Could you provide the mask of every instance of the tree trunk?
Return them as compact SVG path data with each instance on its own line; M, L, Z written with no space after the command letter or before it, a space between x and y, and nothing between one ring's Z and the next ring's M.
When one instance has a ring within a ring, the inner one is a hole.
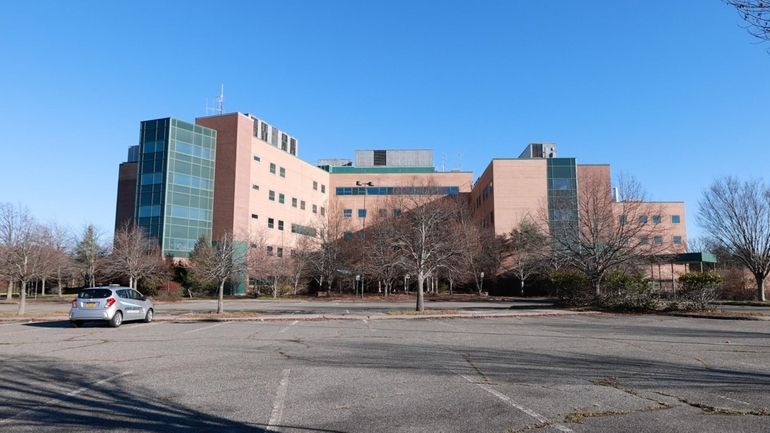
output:
M420 312L424 311L424 298L423 287L425 279L424 275L421 273L417 273L417 298L416 311L420 311Z
M8 283L7 294L7 300L9 300L9 302L12 298L12 290L13 292L14 283L12 279L9 279Z
M42 279L41 292L41 296L45 296L46 282L46 278L44 278Z
M62 297L62 292L61 273L61 267L57 268L57 291L58 297Z
M129 279L129 286L130 288L134 288L134 280L133 276L130 276Z
M21 316L25 314L26 304L26 282L27 281L23 280L20 283L20 298L18 310L17 315Z
M278 288L277 284L278 280L277 276L274 276L273 287L273 298L276 299L277 299L278 295Z
M764 288L765 276L761 274L755 274L755 277L757 285L757 292L759 301L763 301L762 302L766 301L766 298Z
M601 295L601 289L600 285L601 279L599 278L593 278L592 281L595 291L595 296L598 297Z
M451 277L449 280L449 295L451 296L453 293L453 280Z
M218 292L217 307L217 314L219 314L223 313L223 295L225 282L225 278L220 281Z
M524 292L525 280L522 278L520 278L520 295L523 296L524 296Z

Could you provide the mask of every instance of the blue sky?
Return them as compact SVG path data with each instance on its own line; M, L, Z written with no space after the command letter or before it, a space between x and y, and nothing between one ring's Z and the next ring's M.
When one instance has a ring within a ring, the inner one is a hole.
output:
M576 156L581 163L612 163L613 172L637 176L654 200L686 200L690 237L700 234L695 219L700 194L715 176L765 177L770 159L770 46L757 43L744 29L736 12L718 0L592 1L367 1L185 2L159 1L14 2L4 5L0 20L0 62L1 127L0 201L24 204L42 221L56 221L77 230L89 222L109 233L114 222L117 171L129 145L137 143L140 120L170 116L192 121L225 83L225 111L251 112L300 138L300 156L311 162L324 157L351 157L356 148L434 148L437 167L445 154L448 168L470 170L478 177L492 157L515 157L529 141L556 141L560 156Z

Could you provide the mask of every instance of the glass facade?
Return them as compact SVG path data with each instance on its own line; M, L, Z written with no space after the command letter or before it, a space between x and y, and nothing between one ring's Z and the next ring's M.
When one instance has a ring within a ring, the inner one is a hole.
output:
M574 158L549 158L547 161L547 183L548 205L551 230L564 229L577 229L578 204L577 197L577 178L576 163Z
M187 257L201 235L211 237L214 182L214 171L217 131L171 118L142 121L140 135L140 156L138 177L136 221L150 236L159 240L164 256Z
M455 195L459 194L459 186L436 186L432 187L336 187L336 195Z

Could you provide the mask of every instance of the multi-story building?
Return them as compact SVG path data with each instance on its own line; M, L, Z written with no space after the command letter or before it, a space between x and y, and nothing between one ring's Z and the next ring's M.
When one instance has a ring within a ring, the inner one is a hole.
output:
M120 168L116 226L131 220L159 241L164 255L185 258L202 235L215 239L228 232L241 239L258 238L265 244L269 254L287 256L303 236L315 236L318 225L332 217L345 220L350 231L360 230L376 217L408 211L405 198L418 196L427 199L466 193L473 221L501 235L508 233L525 219L552 225L579 216L581 199L590 185L612 201L610 167L606 164L578 164L575 158L558 157L553 143L530 143L517 158L494 158L474 183L471 172L435 170L431 149L358 150L354 159L325 159L314 165L299 159L299 139L250 114L234 113L197 118L195 124L169 118L141 122L140 145L129 152L129 158ZM653 223L666 226L650 243L669 246L670 252L684 252L686 241L684 202L650 202L644 204Z

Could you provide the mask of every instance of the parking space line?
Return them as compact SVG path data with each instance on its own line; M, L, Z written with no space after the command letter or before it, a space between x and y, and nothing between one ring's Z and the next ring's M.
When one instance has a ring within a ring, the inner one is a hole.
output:
M184 334L192 333L204 330L209 329L226 324L227 322L220 322L215 324L195 329L182 332Z
M550 421L542 415L513 401L510 397L494 389L491 385L479 382L474 380L468 376L452 370L451 371L467 381L478 386L485 391L496 397L507 404L537 420L539 422L554 428L564 433L573 433L575 431L563 425Z
M282 333L286 331L291 327L297 324L299 322L295 320L294 322L293 322L289 325L280 330L279 333Z
M69 397L75 396L89 390L93 387L115 380L131 373L129 370L125 372L121 373L98 381L69 392L59 397L55 397L48 399L33 407L22 411L0 421L0 425L6 424L16 418L28 413L36 411L40 408L50 406L52 402L64 400Z
M290 369L284 369L282 372L282 376L277 389L270 418L266 427L267 431L281 423L283 414L284 406L288 388L288 382L290 371Z

